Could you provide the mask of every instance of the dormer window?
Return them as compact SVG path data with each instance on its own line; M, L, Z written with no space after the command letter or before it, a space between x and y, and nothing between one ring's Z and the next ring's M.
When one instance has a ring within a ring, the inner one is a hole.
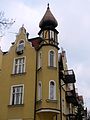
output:
M23 40L21 40L18 45L16 51L18 55L22 54L24 49L24 47L25 45Z

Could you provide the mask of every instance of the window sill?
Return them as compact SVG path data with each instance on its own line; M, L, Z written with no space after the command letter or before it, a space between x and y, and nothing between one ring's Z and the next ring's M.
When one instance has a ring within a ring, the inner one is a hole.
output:
M10 75L15 76L19 75L20 76L26 74L26 72L22 72L24 73L13 73Z
M25 105L23 104L17 104L13 105L9 105L7 106L11 108L18 107L23 107Z
M58 103L57 102L56 98L55 100L50 99L46 99L46 102Z
M48 66L49 69L57 69L57 67L52 66Z

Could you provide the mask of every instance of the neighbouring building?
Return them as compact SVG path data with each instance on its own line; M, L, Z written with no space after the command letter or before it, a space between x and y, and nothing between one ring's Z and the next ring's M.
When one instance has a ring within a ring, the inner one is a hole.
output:
M59 53L58 33L60 33L55 29L58 25L57 21L53 15L50 10L49 5L48 6L46 12L43 17L39 24L40 30L38 34L40 36L33 38L29 39L25 28L22 26L19 30L18 34L17 34L15 42L13 42L8 52L2 52L0 49L0 120L81 120L85 118L83 97L78 95L78 94L75 89L75 81L76 83L75 75L73 70L68 70L66 55L65 51L63 50Z

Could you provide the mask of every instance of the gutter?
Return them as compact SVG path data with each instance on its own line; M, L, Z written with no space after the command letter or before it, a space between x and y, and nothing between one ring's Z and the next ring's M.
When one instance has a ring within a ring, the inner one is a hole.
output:
M60 69L59 65L60 67L60 62L58 62L59 74L59 83L60 95L60 109L61 111L60 116L60 120L62 120L62 94L61 91L62 93L61 89L62 87L61 84L60 73Z
M36 51L36 70L35 83L35 92L34 105L34 120L36 120L36 104L37 92L37 56L38 58L37 49Z

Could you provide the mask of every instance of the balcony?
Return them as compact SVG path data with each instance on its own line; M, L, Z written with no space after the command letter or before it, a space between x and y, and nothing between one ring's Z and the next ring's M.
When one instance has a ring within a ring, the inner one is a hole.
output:
M68 103L72 103L75 107L76 106L78 105L78 101L76 95L75 90L69 90L71 91L66 91L66 100Z
M74 71L72 70L65 70L64 73L63 80L65 84L71 83L75 83L76 82L75 77Z
M72 113L70 114L65 115L67 116L67 120L76 120L76 115Z

